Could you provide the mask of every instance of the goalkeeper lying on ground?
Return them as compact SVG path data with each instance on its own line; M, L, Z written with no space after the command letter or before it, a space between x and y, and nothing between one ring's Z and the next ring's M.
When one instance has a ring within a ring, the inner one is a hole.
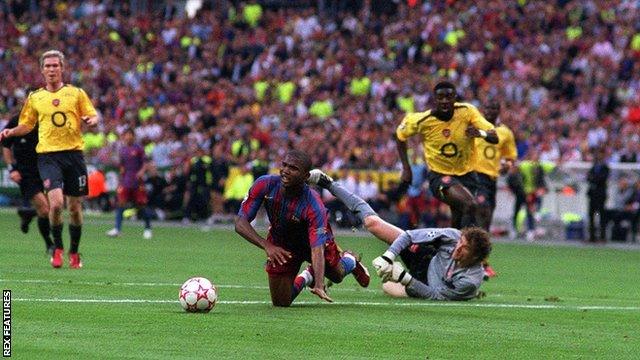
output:
M439 300L468 300L475 297L483 280L484 271L481 264L488 256L491 250L490 236L485 230L475 227L459 230L452 228L429 228L404 231L380 218L366 202L340 185L317 168L310 172L309 182L326 189L342 202L357 216L361 219L366 229L376 237L390 244L388 251L372 261L377 273L383 280L383 292L395 297L412 297ZM408 271L395 259L399 256L408 267Z

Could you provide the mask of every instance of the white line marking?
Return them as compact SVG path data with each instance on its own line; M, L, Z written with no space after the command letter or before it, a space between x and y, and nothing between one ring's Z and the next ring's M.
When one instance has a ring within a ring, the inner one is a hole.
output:
M337 301L332 304L317 301L296 301L293 305L340 305L373 306L410 307L454 307L497 308L547 310L568 310L572 311L591 310L616 311L640 311L640 307L634 306L582 306L542 305L510 304L486 303L462 302L432 302L428 301L422 302L363 302ZM48 299L42 298L14 298L13 301L26 302L48 302L71 303L78 303L91 304L95 303L106 304L133 304L164 303L173 303L178 304L178 300L128 299L66 299L52 298ZM218 304L233 305L270 305L270 302L257 300L253 301L230 300L228 301L219 301Z
M15 283L31 283L54 284L82 285L99 286L111 285L112 286L130 286L153 287L179 287L183 284L175 283L166 283L162 282L156 283L138 282L111 282L107 281L101 282L73 281L36 279L0 279L0 282ZM224 284L220 285L216 284L216 287L222 288L245 289L260 289L262 290L269 289L268 286L242 285L238 285ZM371 289L347 288L336 286L331 287L331 291L373 292L377 292L377 290Z

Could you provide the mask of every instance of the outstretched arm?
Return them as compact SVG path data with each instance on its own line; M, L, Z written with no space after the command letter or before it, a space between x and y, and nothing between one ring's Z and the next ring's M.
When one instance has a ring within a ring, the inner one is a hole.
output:
M312 263L314 274L315 281L314 286L310 291L317 296L322 299L328 302L333 302L333 300L326 294L324 286L325 259L324 254L324 246L320 245L315 247L311 249Z
M1 141L6 138L19 136L23 136L29 133L33 128L23 124L20 124L15 127L10 129L5 129L0 132L0 141Z

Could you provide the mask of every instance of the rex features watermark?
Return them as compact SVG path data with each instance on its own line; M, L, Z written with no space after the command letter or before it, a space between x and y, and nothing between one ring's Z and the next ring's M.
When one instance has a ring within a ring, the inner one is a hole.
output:
M3 327L3 357L11 357L11 290L3 290Z

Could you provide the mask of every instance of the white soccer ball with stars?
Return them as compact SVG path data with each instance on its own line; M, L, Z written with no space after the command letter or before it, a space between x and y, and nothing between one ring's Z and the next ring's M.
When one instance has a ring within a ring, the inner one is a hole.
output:
M211 281L203 277L194 277L187 280L181 287L179 293L179 300L182 307L188 312L209 312L215 305L218 297L216 288Z

